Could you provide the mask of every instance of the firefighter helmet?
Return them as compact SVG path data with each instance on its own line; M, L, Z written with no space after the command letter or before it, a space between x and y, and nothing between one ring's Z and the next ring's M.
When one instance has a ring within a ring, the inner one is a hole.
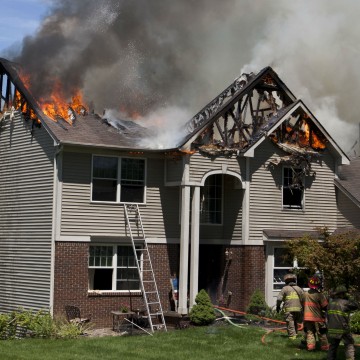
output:
M283 277L285 283L288 283L294 281L292 282L296 282L296 275L294 274L289 273L285 275L284 278Z
M318 289L321 285L321 280L316 276L314 276L309 279L308 284L309 288L314 289Z
M335 290L331 293L334 295L338 295L342 293L347 293L347 289L346 286L342 285L340 285L336 287Z

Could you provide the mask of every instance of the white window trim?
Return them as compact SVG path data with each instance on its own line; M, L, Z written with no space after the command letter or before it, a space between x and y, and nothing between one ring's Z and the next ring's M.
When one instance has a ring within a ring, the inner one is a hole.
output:
M113 248L113 252L112 265L111 267L97 266L87 266L88 274L90 269L113 269L112 278L112 290L102 290L90 289L90 276L88 282L88 293L110 293L108 292L115 293L123 294L134 293L138 293L142 291L140 282L141 278L140 276L139 283L139 289L131 290L116 290L117 278L117 246L127 246L132 248L132 245L129 243L113 244L115 243L93 243L89 246L97 247L98 246L108 246ZM142 270L143 259L143 255L141 252L140 259L140 267ZM90 252L90 247L89 250Z
M221 204L221 222L219 223L207 223L201 222L201 217L200 208L199 211L199 216L200 220L199 224L202 226L207 226L214 227L223 226L224 220L224 187L225 189L224 182L224 177L223 175L222 181L222 195ZM179 193L179 225L181 222L181 215L182 199L182 195L180 190ZM191 187L191 191L190 204L192 201L192 195L194 187ZM219 174L224 175L225 174L219 173L217 173L212 175L217 175ZM205 186L200 186L200 191L202 190L201 189ZM191 212L191 207L190 206L189 217ZM189 222L191 225L191 216Z
M284 174L285 168L289 169L293 169L289 166L283 166L282 168L281 187L281 204L282 210L289 211L305 211L305 182L306 180L304 175L303 178L303 183L304 187L302 190L302 194L301 207L293 207L285 206L284 203ZM297 169L295 168L294 168L295 170Z
M144 160L144 187L143 202L134 202L131 204L137 204L146 205L147 191L147 158L143 158L127 156L106 155L102 154L92 154L91 167L91 175L90 198L90 202L96 204L114 204L112 205L121 204L125 204L126 202L120 202L121 190L121 159L125 158L128 159L133 159ZM92 199L93 189L93 171L94 157L104 157L117 158L117 189L116 200L115 202L111 201L95 200Z
M222 176L221 196L221 222L219 223L209 223L201 222L201 211L200 206L199 207L200 225L205 226L211 226L209 227L218 226L223 226L224 210L224 174L220 174L213 174L213 176L220 175ZM200 190L200 195L201 193L201 189L205 187L205 183L204 185ZM201 202L201 199L200 200Z

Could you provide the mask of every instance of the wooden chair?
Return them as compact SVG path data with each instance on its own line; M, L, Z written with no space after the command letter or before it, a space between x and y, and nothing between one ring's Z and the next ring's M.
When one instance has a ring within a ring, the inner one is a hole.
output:
M83 324L89 322L91 319L91 315L89 315L86 317L82 317L81 314L79 307L71 305L66 305L65 308L67 319L70 323Z

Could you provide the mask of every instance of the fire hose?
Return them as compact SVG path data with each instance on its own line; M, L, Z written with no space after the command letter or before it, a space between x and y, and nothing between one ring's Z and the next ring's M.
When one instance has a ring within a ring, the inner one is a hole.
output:
M260 315L249 314L245 312L240 311L226 308L217 306L214 306L215 310L222 314L224 319L233 325L241 328L243 326L233 323L229 317L225 315L224 311L230 312L235 314L246 315L251 315L263 320L280 324L285 325L286 325L286 322L279 320L269 318L260 316ZM278 328L270 329L262 336L261 341L265 346L267 344L266 343L265 339L267 335L276 331L284 332L286 331L286 327L281 327L283 328ZM299 331L303 330L303 324L299 324L298 328L298 332Z
M214 305L214 309L218 311L222 315L224 320L228 321L231 325L242 328L242 326L235 323L231 321L231 318L227 316L224 312L225 311L230 312L235 314L246 315L251 315L263 320L280 324L286 325L286 322L278 320L260 316L259 315L249 314L245 312L240 311L226 308L217 306ZM286 327L281 327L283 328L278 328L270 329L262 336L261 341L265 346L266 344L266 336L276 331L285 332L286 332ZM304 327L302 323L298 325L298 331L303 331ZM360 348L360 344L355 344L353 345ZM359 337L360 335L354 334L353 336Z

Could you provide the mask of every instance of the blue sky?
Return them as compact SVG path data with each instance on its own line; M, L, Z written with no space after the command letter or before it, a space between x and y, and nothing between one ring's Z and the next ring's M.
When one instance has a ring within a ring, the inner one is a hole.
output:
M42 18L46 13L50 3L50 0L1 0L0 25L0 55L7 48L11 46L20 46L22 40L24 36L33 34L38 27Z

